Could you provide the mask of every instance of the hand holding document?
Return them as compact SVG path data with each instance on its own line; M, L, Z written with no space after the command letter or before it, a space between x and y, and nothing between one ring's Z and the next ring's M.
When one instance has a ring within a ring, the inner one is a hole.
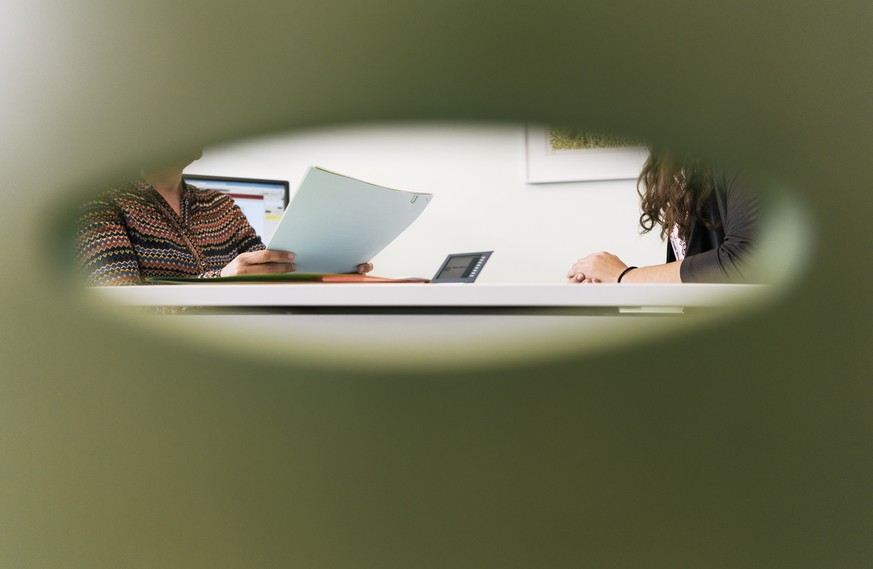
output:
M358 265L368 262L406 229L422 212L432 198L432 194L396 190L365 182L313 166L309 170L283 216L266 248L273 250L294 252L298 273L354 273Z

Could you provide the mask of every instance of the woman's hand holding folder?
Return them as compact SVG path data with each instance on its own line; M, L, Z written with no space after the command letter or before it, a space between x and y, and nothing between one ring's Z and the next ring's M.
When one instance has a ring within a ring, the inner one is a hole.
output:
M222 269L220 276L225 277L232 276L279 273L287 273L296 271L297 267L294 263L294 253L271 250L260 250L251 252L241 253ZM373 264L368 262L360 264L356 268L357 273L363 275L373 270Z

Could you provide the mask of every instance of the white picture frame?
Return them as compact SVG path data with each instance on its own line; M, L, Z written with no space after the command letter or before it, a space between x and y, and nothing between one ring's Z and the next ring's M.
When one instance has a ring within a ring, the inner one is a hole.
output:
M550 127L544 125L525 125L526 149L526 183L531 184L583 181L631 179L637 178L648 156L648 150L644 147L632 147L577 149L556 149L551 146Z

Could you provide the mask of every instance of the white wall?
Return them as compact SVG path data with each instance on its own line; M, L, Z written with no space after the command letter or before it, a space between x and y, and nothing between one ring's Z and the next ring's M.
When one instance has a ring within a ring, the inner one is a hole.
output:
M205 149L203 158L185 170L190 173L290 180L292 195L310 165L317 165L373 183L400 189L433 193L435 197L419 219L373 260L377 276L432 276L447 254L486 250L495 251L477 282L563 282L566 270L579 257L598 250L612 251L629 264L642 265L663 262L665 247L655 233L639 236L639 201L633 180L530 185L525 183L524 130L523 125L414 124L404 125L359 126L308 131Z

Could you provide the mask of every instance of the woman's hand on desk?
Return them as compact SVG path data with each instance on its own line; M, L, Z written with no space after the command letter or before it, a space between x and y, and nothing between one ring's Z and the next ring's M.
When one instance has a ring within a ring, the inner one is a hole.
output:
M591 254L576 261L567 274L568 282L575 283L583 283L616 282L619 276L628 266L616 256L606 251L602 252Z
M368 262L369 263L365 263L358 265L356 269L357 273L361 274L365 274L370 272L374 269L372 263Z
M578 260L567 273L568 283L616 283L621 275L621 282L677 283L681 282L681 260L663 264L640 267L629 267L615 255L607 252L599 252L587 256Z
M289 252L268 250L260 250L240 254L221 270L221 276L228 276L252 274L279 273L295 272L297 266L293 263L294 254Z

